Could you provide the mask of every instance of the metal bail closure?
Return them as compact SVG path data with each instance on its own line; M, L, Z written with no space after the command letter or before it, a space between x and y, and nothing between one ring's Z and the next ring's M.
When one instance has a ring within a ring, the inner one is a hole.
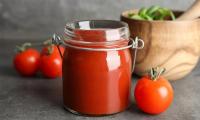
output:
M52 39L52 43L55 45L61 45L62 43L60 36L59 36L54 33Z
M62 41L60 37L61 36L59 36L54 33L52 39L52 44L56 45L57 48L62 59L63 57L63 56L60 49L59 45L63 44L62 43Z
M60 53L59 45L62 45L76 49L91 51L106 51L121 50L130 48L135 49L142 49L144 47L144 43L143 40L142 40L137 37L135 39L131 38L130 39L130 44L126 46L118 48L91 48L85 47L75 46L65 42L62 40L61 39L58 35L54 34L52 38L52 43L56 45L57 45L59 51Z
M139 49L145 48L144 47L144 41L143 40L138 38L137 36L135 39L131 38L130 39L132 43L133 44L131 44L133 49L136 49L134 48Z
M135 49L134 52L134 54L132 54L132 72L134 72L135 65L136 61L137 51L137 49L142 49L144 46L144 41L143 40L138 38L137 36L135 39L131 38L130 39L132 43L131 45L133 46L130 48Z

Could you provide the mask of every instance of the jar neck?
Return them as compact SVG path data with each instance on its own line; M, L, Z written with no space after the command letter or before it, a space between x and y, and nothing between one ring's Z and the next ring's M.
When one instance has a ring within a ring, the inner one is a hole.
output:
M111 46L119 44L126 43L127 44L129 40L129 34L128 25L125 23L118 21L100 20L96 20L92 21L82 21L70 23L66 24L64 38L65 42L72 43L72 44L96 46L106 45Z

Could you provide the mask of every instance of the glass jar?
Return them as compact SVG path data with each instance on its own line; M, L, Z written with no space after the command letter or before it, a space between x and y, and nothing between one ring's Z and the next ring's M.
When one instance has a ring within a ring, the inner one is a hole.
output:
M141 40L137 39L137 41L129 40L129 32L128 25L124 22L108 20L91 20L89 21L79 21L66 24L64 38L64 40L60 40L59 37L54 36L54 42L57 42L57 44L62 44L66 47L63 57L62 76L63 74L63 102L66 109L73 113L85 115L90 115L94 116L107 115L117 113L123 111L128 107L130 99L129 97L130 93L131 81L132 66L135 63L132 63L132 59L136 59L131 55L136 52L131 52L130 48L137 48L138 46L138 40L143 44Z

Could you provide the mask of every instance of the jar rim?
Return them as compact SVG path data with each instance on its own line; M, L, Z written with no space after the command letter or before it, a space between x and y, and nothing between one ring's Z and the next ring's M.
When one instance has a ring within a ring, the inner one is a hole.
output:
M127 41L130 35L129 31L128 24L122 21L112 20L79 20L81 21L76 21L70 22L65 25L64 32L66 36L70 38L74 38L76 36L75 32L76 30L89 32L92 31L100 31L105 32L108 38L109 38L108 41L98 42L100 41L95 41L95 40L91 42L92 41L81 41L70 39L64 41L69 42L71 41L84 44L90 44L109 43L118 41L120 40L116 38L118 38L123 37L127 39Z
M116 26L117 27L113 26L114 27L110 29L120 29L126 27L128 27L128 24L122 21L112 20L80 20L78 21L74 21L70 22L65 25L65 29L71 29L72 30L76 29L80 29L82 28L75 28L75 26L71 26L75 24L85 22L83 23L88 22L105 22L109 23L107 22L112 23L110 22L115 23L117 24L122 26L121 27L119 26L120 27ZM81 29L83 30L90 30L92 29ZM93 30L95 30L94 28Z

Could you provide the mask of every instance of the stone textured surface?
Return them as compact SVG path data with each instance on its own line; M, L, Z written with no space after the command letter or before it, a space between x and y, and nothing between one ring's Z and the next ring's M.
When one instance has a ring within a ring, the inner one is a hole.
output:
M70 113L65 110L62 105L62 82L58 79L54 80L50 80L39 77L37 78L23 78L18 75L12 67L12 57L14 53L13 50L18 41L11 42L1 39L0 42L1 47L0 48L0 120L200 120L200 106L199 102L200 98L199 90L200 92L200 63L191 74L181 80L172 82L173 87L175 92L175 97L173 103L167 111L159 115L153 115L155 116L145 114L138 110L138 109L133 101L131 107L125 111L121 113L114 115L103 117L88 117L78 116ZM136 81L134 76L133 81L133 87Z
M29 38L45 38L51 36L52 33L56 32L60 33L63 31L63 27L67 21L77 20L84 19L118 19L121 12L128 9L139 8L145 6L155 5L159 5L174 9L183 10L187 9L191 5L194 0L0 0L0 38L5 38L3 39L9 38L9 40L17 40Z

